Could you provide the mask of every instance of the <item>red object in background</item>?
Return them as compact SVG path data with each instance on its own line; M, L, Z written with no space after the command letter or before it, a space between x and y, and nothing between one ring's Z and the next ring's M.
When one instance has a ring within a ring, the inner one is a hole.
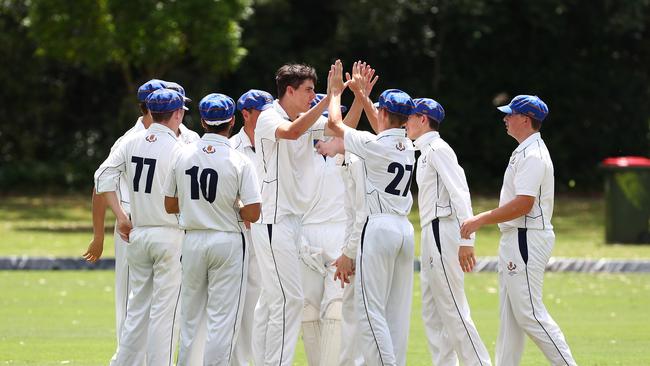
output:
M602 167L610 168L625 167L631 167L650 168L650 159L645 157L637 156L627 156L623 157L612 157L604 159L601 164Z

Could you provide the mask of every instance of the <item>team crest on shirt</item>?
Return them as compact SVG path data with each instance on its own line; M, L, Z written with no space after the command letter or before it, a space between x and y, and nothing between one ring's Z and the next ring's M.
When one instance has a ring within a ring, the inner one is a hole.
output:
M211 145L207 145L209 146L205 146L202 150L206 153L208 154L212 154L216 151L215 148Z
M148 142L153 143L153 142L157 141L157 138L155 134L151 134L151 135L146 136L145 140Z
M517 272L516 271L517 266L511 261L510 261L507 266L508 272L509 270L508 274L512 276L513 274L514 276Z
M401 141L397 143L395 147L396 147L396 149L400 151L404 151L406 147L405 146Z

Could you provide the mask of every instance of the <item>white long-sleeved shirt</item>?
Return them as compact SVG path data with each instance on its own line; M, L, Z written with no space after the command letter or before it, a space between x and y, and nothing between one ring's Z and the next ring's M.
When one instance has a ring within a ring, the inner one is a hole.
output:
M364 162L357 156L346 151L344 171L342 175L345 183L345 209L346 225L344 245L342 249L342 253L351 259L355 259L361 239L363 228L368 216L365 197L366 193L365 180L365 171Z
M419 189L418 200L421 227L428 224L436 218L451 217L459 221L459 226L465 220L473 216L469 189L463 168L459 165L456 154L450 146L442 139L437 131L432 131L424 134L414 141L415 147L422 152L418 159L416 179ZM474 246L475 237L473 233L470 239L460 239L460 244L466 246Z

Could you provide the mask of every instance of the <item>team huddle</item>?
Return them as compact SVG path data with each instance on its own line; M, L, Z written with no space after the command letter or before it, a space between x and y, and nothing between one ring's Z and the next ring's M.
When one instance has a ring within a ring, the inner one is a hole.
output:
M399 89L384 90L375 104L369 97L379 78L366 62L355 62L347 74L338 60L330 67L325 94L315 94L317 76L312 66L287 63L276 72L277 100L265 91L251 89L236 100L218 92L207 95L198 103L203 137L182 124L189 99L179 84L153 78L137 90L142 116L113 146L94 176L93 215L94 237L84 257L93 263L102 255L105 211L109 206L115 215L115 288L117 348L110 365L292 365L297 340L301 334L309 366L406 365L413 278L414 230L408 218L413 203L411 184L415 174L421 229L421 271L422 317L433 365L491 365L490 356L474 324L464 290L464 273L474 270L474 233L483 225L498 223L502 234L499 247L500 325L496 348L496 365L519 365L527 334L553 365L576 365L564 336L542 303L543 274L554 244L552 222L554 178L551 158L539 131L549 109L537 96L519 95L502 108L507 133L519 142L506 168L499 207L474 216L466 177L453 149L440 137L439 128L446 115L442 106L431 98L413 98ZM231 137L236 109L240 111L244 127ZM341 95L347 88L355 97L349 108L341 105ZM374 132L355 129L363 113Z

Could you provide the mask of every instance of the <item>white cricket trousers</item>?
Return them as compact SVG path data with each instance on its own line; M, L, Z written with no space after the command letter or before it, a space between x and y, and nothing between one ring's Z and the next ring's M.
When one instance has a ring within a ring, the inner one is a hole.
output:
M355 279L354 274L351 279L351 283L345 285L342 300L342 316L341 333L342 337L341 354L339 360L339 366L362 366L364 363L361 350L359 346L359 315L356 309L356 305L354 296L355 290Z
M292 364L296 344L298 339L301 322L303 306L302 277L300 268L299 247L301 229L300 218L294 215L286 215L277 224L252 224L252 237L262 277L260 298L255 310L254 321L253 341L254 365L259 366L264 365L283 366Z
M366 364L370 366L379 365L386 366L405 365L411 311L414 250L413 228L407 217L387 214L370 215L363 229L360 248L358 253L355 283L357 310L360 316L359 330L361 336L360 343Z
M169 227L136 227L131 231L127 248L127 258L129 269L129 283L132 293L122 331L116 364L122 366L141 365L145 363L153 366L172 365L172 359L178 336L177 316L180 296L181 272L180 256L183 233L180 229Z
M181 330L178 366L192 366L196 365L215 366L230 365L241 317L246 283L245 246L242 233L228 232L221 232L213 230L188 230L185 235L182 252ZM207 328L207 337L201 336L202 328ZM204 356L198 358L192 354Z
M525 333L532 339L552 365L577 365L559 327L546 310L542 300L543 275L554 245L555 237L552 230L537 230L515 229L502 232L499 248L499 265L498 270L500 293L500 327L497 340L496 357L496 364L500 366L519 365L524 349Z
M120 338L124 321L126 317L126 310L129 299L128 270L127 255L127 247L128 243L121 239L117 231L117 221L115 225L114 236L115 264L114 274L115 272L115 283L114 288L116 329L117 349L110 362L110 366L114 366L117 359L117 355L119 351Z
M233 356L233 365L242 366L249 365L253 358L252 346L254 313L256 305L259 299L261 288L260 289L261 279L260 271L258 265L250 230L245 230L244 234L246 245L246 256L248 265L247 270L247 281L244 302L242 310L242 318Z
M431 352L433 364L437 366L454 366L460 363L467 366L476 365L484 366L491 365L490 356L471 318L469 305L464 290L464 274L460 265L458 257L460 238L460 228L457 218L446 217L436 219L422 227L421 236L421 269L422 313L429 348Z

